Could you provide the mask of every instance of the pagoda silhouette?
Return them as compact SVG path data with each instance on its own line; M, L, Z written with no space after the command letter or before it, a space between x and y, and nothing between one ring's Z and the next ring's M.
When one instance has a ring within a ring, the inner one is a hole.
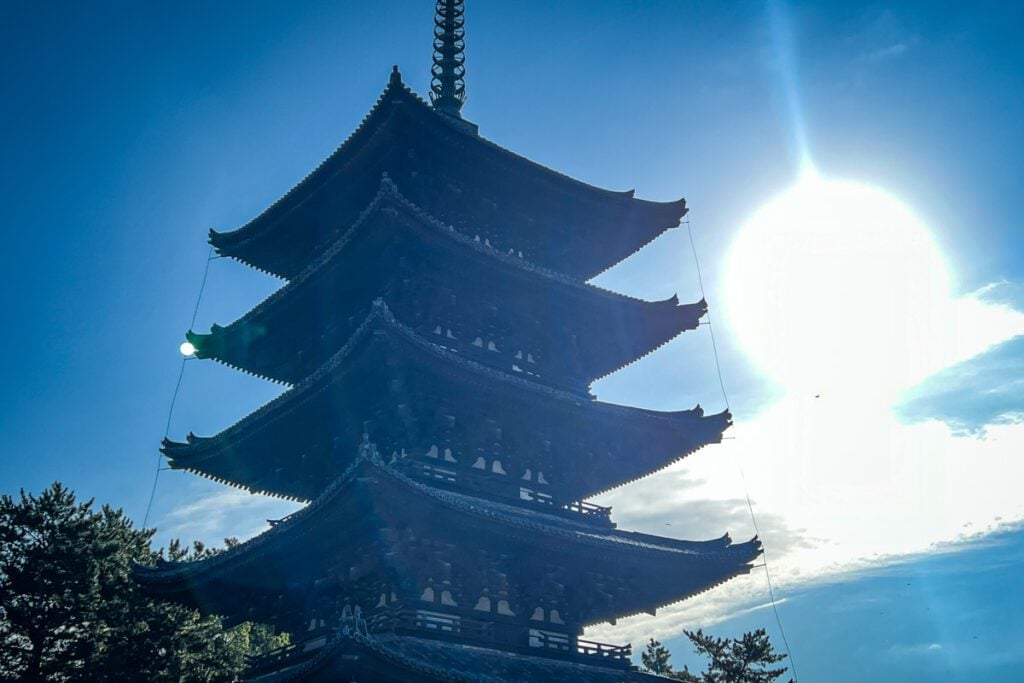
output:
M283 681L656 681L635 669L629 648L581 639L584 627L672 604L750 570L760 542L685 541L616 529L608 509L585 499L651 473L723 437L730 413L706 414L700 409L663 412L598 402L589 385L699 325L707 304L639 300L585 283L680 223L686 202L658 203L587 185L510 152L485 139L460 113L465 97L463 2L440 0L437 4L430 105L406 87L396 66L379 100L353 134L328 159L261 215L235 231L209 234L216 251L288 282L236 322L188 337L197 355L291 387L282 395L218 434L162 444L170 466L250 491L309 503L256 537L208 559L138 568L136 577L147 593L222 616L227 626L252 619L291 634L291 645L252 662L249 681Z

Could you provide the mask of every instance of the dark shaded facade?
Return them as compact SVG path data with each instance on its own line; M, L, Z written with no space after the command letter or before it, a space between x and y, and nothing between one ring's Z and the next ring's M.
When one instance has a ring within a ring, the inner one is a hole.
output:
M465 94L461 2L438 1L433 107L406 89L396 68L376 105L349 139L315 171L256 219L235 231L210 235L217 252L288 280L280 290L232 324L188 336L198 355L290 386L283 395L218 434L162 444L171 465L230 485L310 503L260 536L207 560L139 568L137 578L150 594L189 604L232 621L264 621L292 634L295 645L252 663L252 681L637 681L651 678L632 669L629 648L581 640L582 628L680 601L748 570L760 551L758 540L733 545L728 537L699 543L617 530L609 511L584 499L655 471L721 438L731 417L695 409L661 412L598 402L588 386L699 324L705 302L641 301L585 283L680 222L685 202L656 203L586 185L513 154L484 139L459 113Z

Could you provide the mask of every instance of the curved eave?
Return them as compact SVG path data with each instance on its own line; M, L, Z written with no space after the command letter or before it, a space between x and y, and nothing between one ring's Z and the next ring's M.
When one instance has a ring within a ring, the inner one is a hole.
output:
M648 477L669 467L694 454L709 445L720 443L724 432L732 426L732 417L730 411L726 410L719 413L705 416L704 419L717 424L718 438L709 441L678 453L674 457L665 459L659 466L645 471L635 476L631 476L617 481L613 484L587 494L587 498L595 497Z
M649 318L656 322L649 339L638 344L632 353L607 366L596 369L591 381L612 373L647 355L682 333L696 328L707 309L706 301L680 305L676 295L662 301L647 301L588 284L501 251L452 229L401 195L394 183L385 177L377 193L352 226L295 277L237 320L226 327L214 326L209 334L199 334L189 331L187 336L196 348L198 357L214 359L251 374L283 383L296 379L267 375L246 366L228 351L244 345L248 326L259 318L273 318L275 308L287 305L288 299L301 287L307 285L340 256L360 232L366 229L371 218L386 208L398 209L429 230L435 237L457 245L471 256L481 259L485 269L493 267L504 268L514 276L531 278L574 297L599 297L610 305L625 311L631 319Z
M404 672L409 675L415 675L416 679L430 683L475 683L473 677L430 662L403 656L386 647L378 638L349 628L338 631L315 655L290 667L251 679L250 683L296 683L308 680L351 651L360 653L356 657L368 656L380 661L392 673ZM354 656L350 654L345 663L348 669L358 663L351 660ZM356 680L346 673L345 679ZM330 673L337 676L336 670Z
M644 614L656 615L656 611L665 607L683 602L713 589L737 577L749 574L753 567L751 563L763 553L763 547L758 537L741 544L732 545L728 549L735 563L734 569L731 573L724 575L718 580L707 584L682 596L678 596L646 606L633 612L616 615L613 620L605 619L595 619L581 625L585 627L592 626L603 623L613 623L617 620Z
M465 129L451 122L423 103L427 111L434 117L442 120L450 128L457 131L474 143L479 143L509 161L520 175L542 177L561 191L576 195L583 201L626 203L629 208L629 222L633 223L633 230L643 223L644 230L637 231L639 239L632 240L628 253L623 254L621 258L587 275L585 279L590 279L611 268L651 242L667 230L678 226L688 210L685 198L662 202L635 198L635 190L618 191L597 187L540 164L501 146L478 134L468 134Z
M202 334L190 330L186 332L186 340L190 342L195 350L194 355L198 359L211 360L244 374L277 384L290 389L294 383L278 377L259 372L252 368L235 361L230 354L225 354L222 349L226 343L230 343L228 333L223 333L224 328L215 325L210 333Z
M505 161L514 174L542 179L559 193L574 195L581 201L600 204L609 202L626 208L628 235L618 234L614 237L628 250L614 262L588 270L588 279L608 269L652 241L670 228L678 226L687 209L685 199L664 202L636 199L633 190L623 192L603 189L573 178L530 160L484 138L460 121L453 121L435 110L404 84L396 72L374 105L355 130L337 149L296 185L251 221L233 231L221 232L210 229L209 241L220 255L231 257L257 269L279 277L288 277L287 273L274 272L245 254L247 248L276 230L294 207L301 205L324 188L338 174L347 171L364 143L373 137L379 127L387 125L396 104L404 104L429 124Z
M262 420L272 421L287 412L293 403L299 403L323 381L329 381L331 373L343 363L376 325L400 339L446 363L478 375L483 382L510 385L543 399L552 400L578 408L583 407L598 414L604 413L611 419L648 420L652 427L660 424L677 428L699 429L717 434L717 438L701 439L700 445L720 441L722 431L729 426L731 417L728 412L707 416L699 406L690 410L662 412L583 399L579 395L514 376L448 351L423 338L395 319L384 302L378 299L367 317L342 348L315 372L292 388L217 435L210 437L197 437L190 434L188 443L165 441L161 451L171 459L171 466L178 469L198 466L222 447L260 429Z
M615 203L628 201L628 218L623 222L629 226L630 235L616 234L613 238L621 241L624 246L619 257L612 261L590 269L585 275L585 279L590 280L611 269L654 241L668 230L679 226L688 209L685 198L662 202L634 198L635 190L619 192L596 187L549 168L504 148L480 136L475 137L522 168L520 172L525 175L538 173L562 185L566 190L579 194L582 200L603 198ZM593 235L592 239L605 240L611 235Z
M587 280L596 278L621 263L653 242L668 230L680 226L683 217L689 212L685 198L681 198L674 201L661 203L644 200L633 200L657 206L657 215L661 217L653 222L651 228L639 235L639 239L633 240L628 249L621 257L588 274Z
M611 375L623 369L654 353L685 332L696 329L700 324L700 320L707 314L708 306L705 298L693 304L678 304L678 298L674 296L665 302L657 302L658 305L668 304L673 306L671 313L676 316L675 327L671 329L669 334L661 337L659 341L644 352L634 356L622 363L604 372L590 381L595 382Z
M190 467L177 467L172 463L172 469L179 469L204 478L219 484L243 490L253 494L265 495L271 497L296 503L305 504L310 502L310 499L287 494L269 489L248 486L218 476L202 469ZM163 449L169 444L174 444L165 439L162 450L166 455L167 451Z
M408 96L426 106L422 100L403 84L396 68L387 86L357 127L339 147L286 193L249 222L232 231L220 232L213 229L209 230L209 241L220 254L234 257L228 251L260 236L278 222L290 209L290 205L301 203L307 195L312 194L322 186L335 174L344 167L348 157L358 145L386 115L386 105L396 96L403 100Z
M541 683L556 681L583 681L590 683L664 683L668 678L628 668L613 667L599 660L592 662L549 657L540 651L530 654L492 649L485 644L472 645L413 637L361 633L356 629L341 630L310 657L291 666L252 679L250 683L290 683L356 680L354 672L366 657L369 672L361 672L357 680L378 680L372 670L379 669L396 678L433 683L496 683L508 681L527 681ZM403 652L403 645L418 642L422 653Z

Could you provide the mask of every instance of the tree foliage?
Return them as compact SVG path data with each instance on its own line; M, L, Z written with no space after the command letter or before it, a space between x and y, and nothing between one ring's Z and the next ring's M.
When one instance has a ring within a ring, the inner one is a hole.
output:
M651 638L646 646L645 650L641 654L641 662L644 670L653 673L661 675L672 674L673 672L672 666L669 664L670 654L669 650L656 640Z
M71 491L57 483L36 497L22 491L18 499L0 496L0 679L36 682L133 681L200 683L238 680L248 652L269 649L282 640L263 626L248 624L225 631L217 618L202 616L195 610L145 597L137 588L131 574L133 563L153 563L161 554L150 549L153 530L136 530L123 512L106 506L94 511L92 500L80 504ZM170 560L196 559L217 552L198 544L188 547L174 541L166 553Z
M651 638L641 654L641 662L644 671L663 676L670 679L685 681L692 683L699 682L700 678L693 676L685 665L683 671L675 671L670 663L671 653L661 642Z
M687 667L680 671L675 671L669 662L671 655L668 649L654 638L650 640L641 656L641 661L645 671L689 683L773 683L786 672L788 668L775 666L787 657L775 651L765 630L761 629L746 633L738 639L720 638L707 635L700 629L696 631L683 631L694 646L694 651L710 660L707 669L699 675L691 673Z

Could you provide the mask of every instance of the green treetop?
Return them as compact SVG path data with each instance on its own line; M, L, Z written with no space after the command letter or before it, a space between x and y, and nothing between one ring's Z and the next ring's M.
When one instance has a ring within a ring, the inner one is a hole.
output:
M161 555L149 548L154 531L135 529L123 512L106 506L94 511L92 500L80 504L73 493L57 482L38 496L22 492L17 500L7 495L0 497L0 681L55 682L84 682L131 681L191 683L238 680L245 666L245 654L274 647L283 640L262 626L247 624L225 631L217 618L201 616L198 611L148 598L139 593L131 576L132 563L151 563ZM174 541L169 548L169 559L187 559L214 553L198 544L190 549Z

